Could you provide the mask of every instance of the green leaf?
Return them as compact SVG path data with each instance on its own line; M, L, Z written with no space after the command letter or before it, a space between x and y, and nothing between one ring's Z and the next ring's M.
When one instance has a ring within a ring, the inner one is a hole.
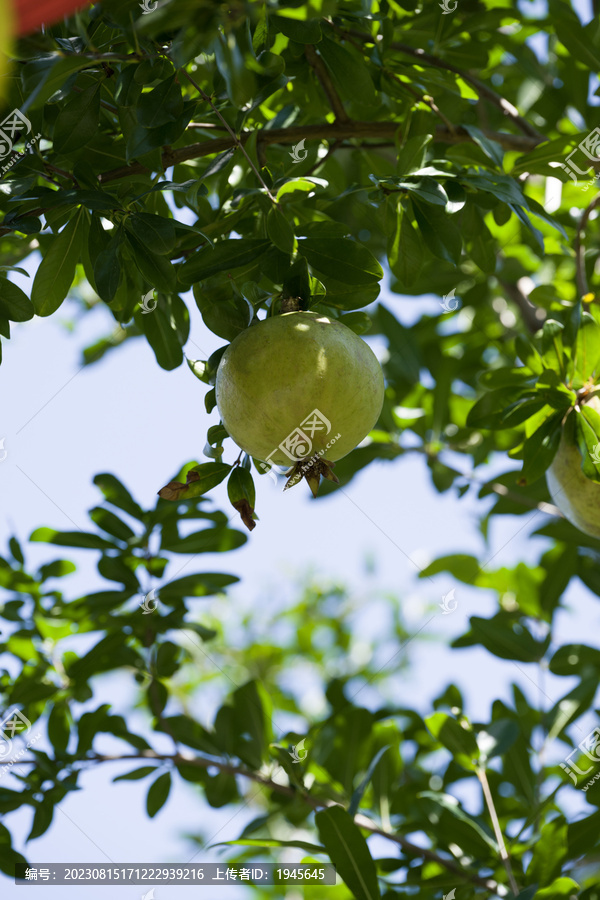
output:
M177 276L182 283L189 284L202 280L217 273L245 266L261 256L272 246L270 241L254 238L236 240L231 239L219 241L212 247L204 247L182 265Z
M530 884L534 883L543 888L552 883L561 873L563 861L567 858L567 822L562 815L543 825L539 836L534 845L532 859L527 871L527 879Z
M489 619L474 616L470 618L471 632L453 642L453 646L467 646L478 643L482 645L493 655L503 659L516 660L522 662L538 662L544 655L548 646L548 640L542 641L536 641L526 627L520 622L514 622L507 613L501 612Z
M141 274L151 286L167 294L174 290L176 285L176 271L168 259L150 251L143 242L138 239L134 234L126 232L126 240L131 249L134 261ZM150 314L146 315L146 319L151 318Z
M479 758L479 750L475 736L471 729L463 726L453 717L441 712L437 712L425 718L427 727L434 737L448 749L459 763L467 768L473 768L475 763Z
M500 719L494 721L483 729L478 730L476 739L479 750L479 756L481 763L485 765L487 761L495 757L504 755L508 749L512 746L519 736L519 729L517 723L511 719Z
M98 295L107 303L112 301L119 286L121 278L121 270L120 255L124 237L122 227L117 227L111 234L110 239L98 253L93 264L94 278Z
M242 108L252 100L256 90L256 80L252 68L247 64L249 57L240 41L240 31L231 30L226 34L217 32L212 43L212 47L219 72L225 82L228 96L235 106Z
M40 264L36 273L32 289L31 301L37 315L44 317L52 314L58 309L66 297L75 277L76 265L79 259L81 241L80 222L83 214L81 208L77 213L54 239Z
M165 370L172 370L180 366L183 361L183 351L174 320L163 307L160 303L153 312L140 315L142 326L147 339L154 352L158 364Z
M243 522L250 531L256 526L254 520L256 517L254 510L255 504L255 488L253 478L251 472L242 466L238 466L233 469L229 478L227 487L229 500L233 506L239 513Z
M595 462L600 445L600 415L590 404L581 404L579 412L575 409L576 437L582 457L582 469L584 474L596 482L600 481L600 463Z
M269 23L275 26L275 29L294 41L303 44L316 44L322 40L322 35L320 25L318 19L301 19L293 18L282 15L269 15Z
M42 527L35 530L30 536L30 540L66 546L89 549L97 549L101 550L110 549L117 549L116 545L95 534L83 532L59 532L46 527Z
M391 270L402 286L411 286L417 279L423 266L424 252L423 245L411 223L409 216L399 204L398 212L388 246L388 259Z
M55 703L49 715L47 729L49 739L56 752L60 754L65 753L68 745L70 734L70 719L68 707L65 703Z
M81 148L90 142L98 130L100 109L100 80L80 93L76 93L59 112L54 127L54 149L56 153L67 155Z
M409 178L400 179L392 178L387 178L383 179L383 184L391 182L399 189L415 196L419 198L426 203L437 206L446 207L449 200L448 196L440 183L430 176L418 176L416 175Z
M328 276L321 276L326 290L325 299L321 294L320 299L325 301L327 305L343 310L354 310L367 306L378 298L380 291L380 285L377 281L366 285L359 285L355 287L352 283L344 283L336 281Z
M148 791L146 805L149 817L153 818L159 811L167 801L171 787L171 776L168 771L158 777L155 782L151 785Z
M571 900L571 898L576 897L580 889L580 885L569 877L559 877L548 886L544 888L536 890L534 896L536 900ZM593 900L592 896L589 900Z
M200 496L211 490L223 481L227 476L231 470L231 465L219 462L210 462L201 464L190 469L187 475L189 485L185 493L185 499L188 499Z
M34 309L33 305L25 293L16 285L5 278L0 278L0 316L15 322L22 322L30 320L34 314Z
M195 720L185 715L180 714L162 719L160 730L172 735L178 741L196 750L214 756L219 756L219 748L214 741L214 736Z
M116 581L122 584L128 589L135 592L140 590L140 585L137 577L121 556L110 556L104 555L100 559L97 565L98 570L102 577L112 581Z
M214 276L194 286L193 291L197 306L201 313L204 323L213 333L226 340L231 341L240 333L248 328L254 315L254 309L251 303L237 291L231 279L220 276Z
M434 255L455 265L460 261L462 245L461 233L450 217L438 207L427 204L421 200L413 199L415 216L418 226L429 249Z
M135 537L135 534L131 528L117 516L113 513L100 507L96 507L89 512L90 517L95 524L112 536L126 542Z
M559 41L567 48L573 58L594 72L600 71L600 52L590 33L582 26L576 13L571 7L560 0L549 0L548 8L551 22Z
M57 92L72 75L90 65L89 60L78 55L66 58L56 55L34 59L24 64L20 74L24 97L28 98L19 107L23 113L28 109L34 109L41 108L51 96Z
M484 825L475 818L464 811L455 797L447 794L422 791L417 797L431 800L453 817L452 828L453 836L460 839L458 832L460 827L463 841L468 833L470 837L476 836L478 849L489 850L496 856L498 850L497 843Z
M106 473L101 473L94 477L93 482L100 490L108 502L138 519L144 521L145 515L140 506L138 505L124 486L114 475Z
M319 240L312 238L306 238L299 242L299 250L306 258L311 266L323 274L328 275L345 284L358 285L369 285L382 279L383 271L378 261L369 250L360 243L344 238L325 240Z
M32 840L39 837L47 831L52 822L54 811L54 806L49 802L48 798L44 798L44 800L37 805L33 820L32 827L27 837L27 841Z
M137 121L145 128L156 128L177 120L183 112L183 99L180 85L177 81L177 75L173 74L149 92L142 94L136 106Z
M76 571L76 567L74 563L68 560L56 560L51 563L40 566L40 580L44 581L49 578L54 578L63 577Z
M163 216L141 213L134 213L127 219L126 226L151 252L163 255L167 254L174 249L176 241L175 225L174 220Z
M558 449L561 435L561 421L564 413L560 412L549 417L525 442L522 449L523 468L521 477L527 484L542 476L551 464Z
M321 841L338 873L357 900L379 900L380 894L376 869L366 841L350 815L339 806L334 806L316 814L315 819Z
M162 549L168 551L176 553L195 554L205 552L224 552L235 549L245 543L247 539L243 533L232 529L209 528L176 540L170 540L162 545ZM210 465L221 465L219 464L206 464Z
M138 780L148 776L156 771L156 766L145 766L131 771L131 772L113 778L113 782L116 782L126 780Z
M286 841L269 838L258 839L241 838L237 840L221 842L210 846L244 846L262 848L270 848L291 847L305 850L310 853L322 853L326 852L324 846L309 843L302 841Z
M491 160L500 168L502 168L504 151L500 145L488 137L477 127L470 125L464 125L463 127L476 143L483 150L486 155Z
M379 749L379 750L371 761L364 777L353 793L348 810L349 815L353 817L358 812L359 806L365 791L374 774L376 768L381 758L386 751L391 748L389 744Z
M285 253L291 253L294 248L294 232L285 215L277 207L273 206L269 212L267 219L267 231L272 242Z
M373 83L367 68L362 58L352 53L342 45L328 38L324 38L319 44L318 51L325 61L327 67L331 73L334 83L343 99L367 105L375 105L377 100Z
M552 673L559 676L571 676L582 673L585 668L594 668L599 675L600 673L600 650L586 645L576 644L565 644L558 648L549 663L549 668Z
M160 587L160 598L165 601L187 597L200 597L209 596L223 592L227 587L240 581L237 576L212 572L210 573L200 573L185 576Z
M252 508L255 504L255 488L251 473L246 469L240 466L236 466L231 472L228 482L227 489L230 502L234 505L238 502L244 500L248 501Z
M426 156L426 149L431 140L434 135L427 133L425 134L420 134L409 137L399 150L397 158L397 170L407 175L423 166Z

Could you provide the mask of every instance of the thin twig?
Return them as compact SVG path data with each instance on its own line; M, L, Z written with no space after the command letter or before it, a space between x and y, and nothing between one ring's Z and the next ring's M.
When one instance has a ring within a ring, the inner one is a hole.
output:
M450 63L419 48L414 48L400 42L393 42L388 46L392 49L419 60L431 66L453 72L458 75L473 87L480 97L483 97L499 108L505 115L513 120L517 126L525 135L537 139L538 143L548 139L538 131L525 119L521 116L516 108L507 100L471 74ZM376 44L378 40L371 35L352 29L343 29L330 22L331 27L342 37L348 35L365 42Z
M342 143L341 141L334 141L327 151L325 155L320 158L317 158L317 160L306 173L302 174L304 178L316 172L327 160L334 153L339 149Z
M513 874L509 855L506 849L504 839L496 811L485 769L478 767L476 770L477 776L480 781L492 823L501 858L505 868L512 893L516 898L519 893L519 890Z
M73 174L46 161L44 161L44 167L72 181L75 187L79 188L79 184L76 178Z
M503 280L499 277L498 282L508 296L518 307L520 311L524 322L530 332L535 334L542 325L545 317L544 312L530 302L517 285ZM541 313L541 316L537 315Z
M513 491L498 482L490 483L479 478L472 473L463 472L452 466L447 465L440 457L440 452L434 452L423 446L404 448L404 453L416 452L424 455L443 464L456 475L471 483L487 488L499 496L513 501L530 509L535 509L545 514L563 518L562 514L558 508L552 504L542 501L538 503L530 498ZM450 447L446 449L454 449Z
M349 117L345 110L342 102L333 83L328 70L322 59L318 54L313 45L307 43L304 48L304 52L307 60L314 71L322 87L337 121L342 122L348 121Z
M175 765L188 765L197 766L207 769L213 767L230 775L244 777L273 791L292 798L301 798L314 810L340 805L341 804L329 798L319 798L303 792L293 786L281 784L262 774L223 761L196 756L180 754L161 754L147 749L138 753L118 755L97 755L74 761L83 763L92 762L110 762L142 759L169 762ZM421 858L432 861L442 866L467 883L472 883L491 891L496 892L499 885L492 879L483 878L433 851L414 844L399 834L382 829L363 814L357 814L354 818L355 823L361 828L372 833L377 834L397 844L407 852ZM22 760L27 765L38 765L38 760Z
M574 243L577 287L580 298L588 293L587 277L585 271L585 248L582 242L582 237L585 232L591 213L596 207L600 205L600 193L592 201L584 211L578 224Z
M394 80L405 90L418 100L427 104L434 113L443 121L450 133L455 133L456 129L454 125L441 111L431 96L427 95L422 95L410 85L404 82L394 72L383 66L382 71L386 76Z
M204 101L208 103L216 114L228 132L235 144L241 151L263 187L270 200L277 206L277 202L259 171L246 151L242 142L219 111L210 98L185 69L182 69L183 74L198 92Z

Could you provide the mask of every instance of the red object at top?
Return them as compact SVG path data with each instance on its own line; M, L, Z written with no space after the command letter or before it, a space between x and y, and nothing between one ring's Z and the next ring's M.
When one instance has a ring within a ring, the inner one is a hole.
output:
M90 5L90 0L13 0L16 17L16 35L21 36L37 30L43 25L49 25L53 24L84 6Z

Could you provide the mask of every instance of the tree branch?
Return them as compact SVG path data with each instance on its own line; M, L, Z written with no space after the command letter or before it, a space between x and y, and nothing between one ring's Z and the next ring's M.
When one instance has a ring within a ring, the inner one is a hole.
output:
M519 890L513 874L509 855L506 848L501 828L499 822L485 769L478 767L476 770L477 776L481 784L487 807L491 818L494 831L498 845L501 858L504 865L512 892L515 898L519 895Z
M518 306L525 324L530 332L535 334L542 325L545 317L544 312L531 303L516 284L508 282L498 277L498 281L504 291L513 302Z
M339 149L343 149L343 141L349 139L369 140L375 138L387 138L385 144L379 142L368 146L393 146L396 135L400 127L397 122L376 122L349 120L348 121L277 129L260 129L257 138L258 153L265 146L274 144L293 145L303 139L310 140L324 139L337 143ZM164 169L187 161L221 153L237 145L243 148L254 132L246 131L237 136L218 138L188 145L174 150L170 148L162 153L161 163ZM527 152L537 146L538 140L524 136L492 131L483 131L485 135L499 144L505 149ZM133 175L149 173L149 169L140 163L132 163L99 174L98 181L102 185ZM436 131L435 140L447 144L475 143L472 137L462 128L458 128L453 132L440 126ZM0 237L19 228L15 226L0 226ZM27 216L40 215L45 212L44 208L28 211ZM268 191L263 179L258 177ZM253 162L251 167L256 171Z
M323 139L335 141L350 139L388 138L391 145L400 126L397 122L386 122L349 120L341 123L296 126L283 129L260 129L257 140L259 145L284 144L294 144L303 139L310 140ZM163 153L162 162L164 168L190 160L222 152L237 145L238 139L221 138L193 144ZM535 148L539 141L529 138L493 131L485 131L486 136L508 149L526 152ZM99 180L105 183L135 174L150 171L145 167L138 163L120 167L101 174ZM466 142L475 143L470 135L463 129L458 128L453 134L449 129L440 127L436 132L435 139L440 142L454 144ZM239 141L243 146L254 132L248 131L240 133Z
M304 45L304 52L307 60L314 71L322 87L337 121L342 122L348 121L349 117L344 108L343 104L331 79L329 72L322 59L311 44Z
M538 503L525 496L511 490L499 482L490 483L478 478L473 473L465 473L446 463L440 458L440 452L435 452L423 446L404 448L404 453L416 452L438 461L460 477L473 484L483 487L488 487L491 491L499 496L504 497L531 509L535 509L547 515L553 515L560 518L564 518L559 509L552 504L542 501Z
M221 122L228 132L235 146L239 148L257 177L260 183L263 187L267 195L276 207L277 202L263 178L250 157L246 152L241 141L209 97L185 69L181 69L187 79L198 92L204 101L208 103L216 114Z
M138 753L118 755L96 755L73 762L110 762L143 759L170 762L176 765L194 765L207 769L213 767L225 773L246 778L269 789L291 798L301 797L314 810L323 809L342 804L327 798L318 798L302 792L291 786L281 784L264 775L230 763L198 756L179 754L162 754L147 750ZM465 882L475 884L493 892L497 891L498 885L494 880L483 878L476 874L465 869L454 862L439 855L433 851L414 844L401 835L382 829L366 816L359 813L353 819L360 828L381 836L397 844L407 852L421 858L436 862ZM38 760L24 760L19 763L38 765Z

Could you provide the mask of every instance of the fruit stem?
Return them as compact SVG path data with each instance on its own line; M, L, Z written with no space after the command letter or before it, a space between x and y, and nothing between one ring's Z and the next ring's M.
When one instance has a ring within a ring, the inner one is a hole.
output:
M302 309L302 299L299 297L281 297L281 314L290 312L299 311Z

